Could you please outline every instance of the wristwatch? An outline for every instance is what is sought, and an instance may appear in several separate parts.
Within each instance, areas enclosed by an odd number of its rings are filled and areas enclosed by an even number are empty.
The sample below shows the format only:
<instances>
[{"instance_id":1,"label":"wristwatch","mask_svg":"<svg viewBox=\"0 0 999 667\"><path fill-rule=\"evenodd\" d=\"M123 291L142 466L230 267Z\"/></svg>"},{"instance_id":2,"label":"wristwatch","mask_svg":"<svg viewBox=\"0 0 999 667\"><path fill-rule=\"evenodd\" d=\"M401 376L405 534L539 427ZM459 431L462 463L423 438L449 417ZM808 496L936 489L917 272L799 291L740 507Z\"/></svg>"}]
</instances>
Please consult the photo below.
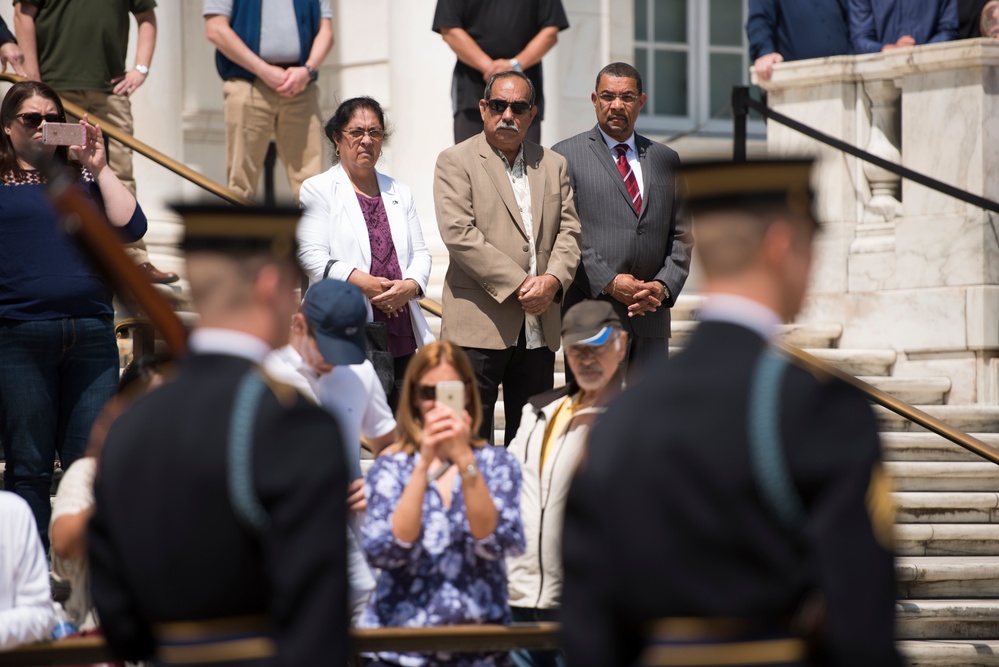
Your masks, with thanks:
<instances>
[{"instance_id":1,"label":"wristwatch","mask_svg":"<svg viewBox=\"0 0 999 667\"><path fill-rule=\"evenodd\" d=\"M460 472L460 477L463 479L471 479L479 476L479 470L475 463L470 463L465 469Z\"/></svg>"},{"instance_id":2,"label":"wristwatch","mask_svg":"<svg viewBox=\"0 0 999 667\"><path fill-rule=\"evenodd\" d=\"M317 70L308 65L304 65L305 68L310 76L310 80L314 82L318 79L319 74Z\"/></svg>"},{"instance_id":3,"label":"wristwatch","mask_svg":"<svg viewBox=\"0 0 999 667\"><path fill-rule=\"evenodd\" d=\"M148 76L150 70L148 66L139 64L136 64L133 68L143 76Z\"/></svg>"},{"instance_id":4,"label":"wristwatch","mask_svg":"<svg viewBox=\"0 0 999 667\"><path fill-rule=\"evenodd\" d=\"M520 72L524 69L518 59L514 58L509 59L511 69L518 72Z\"/></svg>"}]
</instances>

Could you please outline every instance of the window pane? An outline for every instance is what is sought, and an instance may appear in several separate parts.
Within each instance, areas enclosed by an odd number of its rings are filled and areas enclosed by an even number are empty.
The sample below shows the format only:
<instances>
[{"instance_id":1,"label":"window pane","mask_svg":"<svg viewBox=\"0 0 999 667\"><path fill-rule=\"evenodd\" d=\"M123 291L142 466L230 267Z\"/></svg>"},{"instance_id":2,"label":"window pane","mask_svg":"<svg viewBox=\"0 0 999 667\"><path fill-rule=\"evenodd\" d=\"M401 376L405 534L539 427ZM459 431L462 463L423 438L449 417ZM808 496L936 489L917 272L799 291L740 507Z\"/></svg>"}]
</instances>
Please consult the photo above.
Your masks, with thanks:
<instances>
[{"instance_id":1,"label":"window pane","mask_svg":"<svg viewBox=\"0 0 999 667\"><path fill-rule=\"evenodd\" d=\"M687 43L687 21L686 0L654 0L655 42Z\"/></svg>"},{"instance_id":2,"label":"window pane","mask_svg":"<svg viewBox=\"0 0 999 667\"><path fill-rule=\"evenodd\" d=\"M710 73L710 107L709 112L712 117L723 108L730 103L732 86L742 84L746 75L744 68L743 56L734 54L711 54L709 63ZM725 114L718 117L727 118L732 118L731 109L728 109Z\"/></svg>"},{"instance_id":3,"label":"window pane","mask_svg":"<svg viewBox=\"0 0 999 667\"><path fill-rule=\"evenodd\" d=\"M687 117L688 113L688 76L687 67L688 57L686 52L657 51L654 56L654 113L660 115L670 115Z\"/></svg>"},{"instance_id":4,"label":"window pane","mask_svg":"<svg viewBox=\"0 0 999 667\"><path fill-rule=\"evenodd\" d=\"M648 41L648 0L635 0L635 9L634 13L635 23L635 41Z\"/></svg>"},{"instance_id":5,"label":"window pane","mask_svg":"<svg viewBox=\"0 0 999 667\"><path fill-rule=\"evenodd\" d=\"M635 54L634 65L643 79L644 86L647 90L649 83L647 61L648 53L647 49L641 48L635 48ZM646 115L651 115L653 104L647 103L640 113Z\"/></svg>"},{"instance_id":6,"label":"window pane","mask_svg":"<svg viewBox=\"0 0 999 667\"><path fill-rule=\"evenodd\" d=\"M730 46L741 47L743 43L743 0L711 0L710 7L710 44L717 46Z\"/></svg>"}]
</instances>

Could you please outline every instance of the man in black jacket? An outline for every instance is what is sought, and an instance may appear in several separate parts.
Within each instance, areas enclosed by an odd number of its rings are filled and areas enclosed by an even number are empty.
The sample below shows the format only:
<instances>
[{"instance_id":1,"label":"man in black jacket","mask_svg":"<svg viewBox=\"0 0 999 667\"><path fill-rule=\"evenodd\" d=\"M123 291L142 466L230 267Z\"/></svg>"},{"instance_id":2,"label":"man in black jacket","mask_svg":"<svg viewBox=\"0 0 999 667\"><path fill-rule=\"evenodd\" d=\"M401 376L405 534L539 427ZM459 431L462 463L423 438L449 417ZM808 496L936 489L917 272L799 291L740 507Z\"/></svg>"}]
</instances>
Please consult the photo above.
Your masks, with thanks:
<instances>
[{"instance_id":1,"label":"man in black jacket","mask_svg":"<svg viewBox=\"0 0 999 667\"><path fill-rule=\"evenodd\" d=\"M564 537L563 647L573 667L647 664L902 666L893 642L895 590L891 544L892 516L874 416L863 395L840 381L814 375L782 358L770 343L778 324L797 315L805 293L816 226L811 216L808 161L684 166L707 299L700 312L701 323L682 353L653 367L619 397L592 432L587 459L569 494Z\"/></svg>"},{"instance_id":2,"label":"man in black jacket","mask_svg":"<svg viewBox=\"0 0 999 667\"><path fill-rule=\"evenodd\" d=\"M163 664L342 665L347 661L347 627L344 495L348 486L345 457L337 421L288 386L271 381L259 367L271 349L284 344L298 303L294 292L301 275L295 262L294 229L300 212L256 210L234 212L229 207L228 220L216 210L186 210L185 248L193 297L201 316L177 378L140 400L114 424L109 432L95 488L96 510L88 531L93 597L107 641L120 659L156 661Z\"/></svg>"}]
</instances>

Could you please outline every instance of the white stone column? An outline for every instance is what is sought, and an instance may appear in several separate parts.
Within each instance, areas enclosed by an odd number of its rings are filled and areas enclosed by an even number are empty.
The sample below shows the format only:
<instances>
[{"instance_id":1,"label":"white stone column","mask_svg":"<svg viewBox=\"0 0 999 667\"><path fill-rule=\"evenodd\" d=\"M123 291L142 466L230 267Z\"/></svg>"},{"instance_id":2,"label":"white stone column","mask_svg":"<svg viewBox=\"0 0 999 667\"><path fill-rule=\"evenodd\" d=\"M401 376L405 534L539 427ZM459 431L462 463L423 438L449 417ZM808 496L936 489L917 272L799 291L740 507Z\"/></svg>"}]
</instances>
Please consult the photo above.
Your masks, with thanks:
<instances>
[{"instance_id":1,"label":"white stone column","mask_svg":"<svg viewBox=\"0 0 999 667\"><path fill-rule=\"evenodd\" d=\"M131 100L135 127L134 137L178 161L183 162L183 129L181 120L184 99L183 62L183 34L181 28L182 10L179 2L165 2L157 5L157 41L148 79ZM137 187L138 200L149 220L149 228L145 238L153 263L162 270L178 271L182 265L176 245L181 233L181 228L176 217L168 208L168 204L177 201L181 191L183 179L167 169L135 152L132 159ZM134 52L137 30L133 18L127 66L134 64Z\"/></svg>"},{"instance_id":2,"label":"white stone column","mask_svg":"<svg viewBox=\"0 0 999 667\"><path fill-rule=\"evenodd\" d=\"M393 1L388 15L389 71L390 102L388 123L393 134L386 149L389 165L378 165L413 190L426 242L432 253L434 262L431 297L439 300L443 274L447 263L447 254L437 228L432 189L435 163L438 153L453 144L453 116L451 98L451 77L455 61L454 54L431 28L436 0L408 0L404 2Z\"/></svg>"},{"instance_id":3,"label":"white stone column","mask_svg":"<svg viewBox=\"0 0 999 667\"><path fill-rule=\"evenodd\" d=\"M871 127L869 140L866 146L867 152L896 164L901 164L900 107L901 91L891 79L864 82L864 90L870 101ZM865 161L864 173L869 182L872 196L865 206L864 224L891 223L903 213L899 196L901 189L901 176Z\"/></svg>"}]
</instances>

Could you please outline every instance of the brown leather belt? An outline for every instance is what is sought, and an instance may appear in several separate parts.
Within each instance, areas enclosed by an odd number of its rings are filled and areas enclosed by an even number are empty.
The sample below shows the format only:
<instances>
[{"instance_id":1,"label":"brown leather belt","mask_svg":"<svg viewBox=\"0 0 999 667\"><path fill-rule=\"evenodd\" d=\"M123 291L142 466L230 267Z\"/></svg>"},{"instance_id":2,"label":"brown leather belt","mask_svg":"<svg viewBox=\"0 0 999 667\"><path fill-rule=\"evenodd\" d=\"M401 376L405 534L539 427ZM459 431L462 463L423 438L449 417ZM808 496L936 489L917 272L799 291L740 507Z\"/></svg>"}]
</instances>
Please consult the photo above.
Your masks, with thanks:
<instances>
[{"instance_id":1,"label":"brown leather belt","mask_svg":"<svg viewBox=\"0 0 999 667\"><path fill-rule=\"evenodd\" d=\"M783 623L765 623L733 618L666 618L652 622L647 629L647 644L640 657L639 664L651 667L684 667L794 664L807 662L808 646L804 640L788 635Z\"/></svg>"},{"instance_id":2,"label":"brown leather belt","mask_svg":"<svg viewBox=\"0 0 999 667\"><path fill-rule=\"evenodd\" d=\"M270 636L271 624L268 618L261 616L240 616L223 618L154 624L153 630L157 641L157 660L165 664L219 663L271 658L276 654L276 645Z\"/></svg>"}]
</instances>

